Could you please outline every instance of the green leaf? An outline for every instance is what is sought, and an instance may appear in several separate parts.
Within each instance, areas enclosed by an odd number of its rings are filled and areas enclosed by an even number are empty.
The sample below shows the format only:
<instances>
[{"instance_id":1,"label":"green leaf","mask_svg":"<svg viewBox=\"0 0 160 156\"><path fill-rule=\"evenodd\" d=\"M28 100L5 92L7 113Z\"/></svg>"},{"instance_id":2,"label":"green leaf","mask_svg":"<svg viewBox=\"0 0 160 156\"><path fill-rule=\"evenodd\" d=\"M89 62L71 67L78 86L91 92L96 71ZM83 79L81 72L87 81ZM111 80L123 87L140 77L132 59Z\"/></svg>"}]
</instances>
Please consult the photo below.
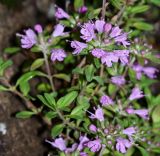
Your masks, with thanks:
<instances>
[{"instance_id":1,"label":"green leaf","mask_svg":"<svg viewBox=\"0 0 160 156\"><path fill-rule=\"evenodd\" d=\"M76 68L72 70L72 73L77 74L83 74L83 70L84 72L83 68L76 67Z\"/></svg>"},{"instance_id":2,"label":"green leaf","mask_svg":"<svg viewBox=\"0 0 160 156\"><path fill-rule=\"evenodd\" d=\"M34 70L40 67L44 64L44 59L42 58L38 58L40 59L36 59L32 64L30 69L33 71Z\"/></svg>"},{"instance_id":3,"label":"green leaf","mask_svg":"<svg viewBox=\"0 0 160 156\"><path fill-rule=\"evenodd\" d=\"M51 92L51 94L47 93L45 93L44 96L40 95L37 96L43 104L50 108L50 109L55 110L56 103L54 98L52 94Z\"/></svg>"},{"instance_id":4,"label":"green leaf","mask_svg":"<svg viewBox=\"0 0 160 156\"><path fill-rule=\"evenodd\" d=\"M104 79L99 76L94 76L93 79L97 81L100 85L104 85Z\"/></svg>"},{"instance_id":5,"label":"green leaf","mask_svg":"<svg viewBox=\"0 0 160 156\"><path fill-rule=\"evenodd\" d=\"M93 78L95 71L95 67L91 64L92 65L87 65L85 68L85 75L88 82L90 82L94 79Z\"/></svg>"},{"instance_id":6,"label":"green leaf","mask_svg":"<svg viewBox=\"0 0 160 156\"><path fill-rule=\"evenodd\" d=\"M137 146L137 147L141 153L142 155L143 156L149 156L149 153L143 148L139 146Z\"/></svg>"},{"instance_id":7,"label":"green leaf","mask_svg":"<svg viewBox=\"0 0 160 156\"><path fill-rule=\"evenodd\" d=\"M153 110L152 115L152 119L154 123L156 123L160 122L160 105L157 105Z\"/></svg>"},{"instance_id":8,"label":"green leaf","mask_svg":"<svg viewBox=\"0 0 160 156\"><path fill-rule=\"evenodd\" d=\"M64 108L70 105L76 98L78 94L78 93L79 92L73 91L69 93L68 94L61 98L57 101L57 107L60 109Z\"/></svg>"},{"instance_id":9,"label":"green leaf","mask_svg":"<svg viewBox=\"0 0 160 156\"><path fill-rule=\"evenodd\" d=\"M57 136L62 133L64 126L63 124L57 124L59 125L55 125L52 129L51 132L51 136L55 138Z\"/></svg>"},{"instance_id":10,"label":"green leaf","mask_svg":"<svg viewBox=\"0 0 160 156\"><path fill-rule=\"evenodd\" d=\"M77 10L84 5L84 1L82 0L74 0L74 6L75 10Z\"/></svg>"},{"instance_id":11,"label":"green leaf","mask_svg":"<svg viewBox=\"0 0 160 156\"><path fill-rule=\"evenodd\" d=\"M49 92L51 90L51 86L47 83L40 83L39 85L38 83L37 90L40 92Z\"/></svg>"},{"instance_id":12,"label":"green leaf","mask_svg":"<svg viewBox=\"0 0 160 156\"><path fill-rule=\"evenodd\" d=\"M101 8L97 8L99 9L95 9L91 11L89 11L87 15L88 19L90 19L90 20L97 17L100 13L101 12Z\"/></svg>"},{"instance_id":13,"label":"green leaf","mask_svg":"<svg viewBox=\"0 0 160 156\"><path fill-rule=\"evenodd\" d=\"M10 54L14 54L19 52L20 50L20 48L18 47L7 47L9 48L5 48L4 51L5 53Z\"/></svg>"},{"instance_id":14,"label":"green leaf","mask_svg":"<svg viewBox=\"0 0 160 156\"><path fill-rule=\"evenodd\" d=\"M0 85L0 91L7 91L10 90L2 85Z\"/></svg>"},{"instance_id":15,"label":"green leaf","mask_svg":"<svg viewBox=\"0 0 160 156\"><path fill-rule=\"evenodd\" d=\"M38 46L35 46L31 48L31 52L40 52L40 50Z\"/></svg>"},{"instance_id":16,"label":"green leaf","mask_svg":"<svg viewBox=\"0 0 160 156\"><path fill-rule=\"evenodd\" d=\"M24 119L29 118L33 115L37 113L30 111L20 111L22 112L18 112L16 115L17 118L21 118Z\"/></svg>"},{"instance_id":17,"label":"green leaf","mask_svg":"<svg viewBox=\"0 0 160 156\"><path fill-rule=\"evenodd\" d=\"M138 29L143 30L149 31L153 30L153 25L150 24L145 22L137 22L133 24L134 27Z\"/></svg>"},{"instance_id":18,"label":"green leaf","mask_svg":"<svg viewBox=\"0 0 160 156\"><path fill-rule=\"evenodd\" d=\"M32 71L28 72L22 75L17 81L16 86L17 86L25 81L27 82L28 81L31 79L36 76L47 76L45 74L39 71Z\"/></svg>"},{"instance_id":19,"label":"green leaf","mask_svg":"<svg viewBox=\"0 0 160 156\"><path fill-rule=\"evenodd\" d=\"M69 77L71 76L63 73L59 73L61 74L54 74L53 77L60 79L62 79L68 82L70 82L71 78Z\"/></svg>"},{"instance_id":20,"label":"green leaf","mask_svg":"<svg viewBox=\"0 0 160 156\"><path fill-rule=\"evenodd\" d=\"M11 60L5 61L4 62L2 58L0 58L0 76L3 76L5 70L13 64L13 62Z\"/></svg>"},{"instance_id":21,"label":"green leaf","mask_svg":"<svg viewBox=\"0 0 160 156\"><path fill-rule=\"evenodd\" d=\"M150 2L158 6L160 6L160 0L150 0Z\"/></svg>"},{"instance_id":22,"label":"green leaf","mask_svg":"<svg viewBox=\"0 0 160 156\"><path fill-rule=\"evenodd\" d=\"M155 56L151 53L146 53L148 54L144 55L145 58L155 63L160 64L160 59Z\"/></svg>"},{"instance_id":23,"label":"green leaf","mask_svg":"<svg viewBox=\"0 0 160 156\"><path fill-rule=\"evenodd\" d=\"M111 84L110 83L108 87L108 91L109 95L111 95L116 92L117 87L115 85Z\"/></svg>"},{"instance_id":24,"label":"green leaf","mask_svg":"<svg viewBox=\"0 0 160 156\"><path fill-rule=\"evenodd\" d=\"M139 6L135 6L130 9L130 13L133 14L141 13L146 11L150 8L149 7L148 5L143 5Z\"/></svg>"},{"instance_id":25,"label":"green leaf","mask_svg":"<svg viewBox=\"0 0 160 156\"><path fill-rule=\"evenodd\" d=\"M23 81L25 82L20 83L19 88L20 86L20 91L22 92L24 96L27 96L30 90L30 86L28 82L27 81Z\"/></svg>"},{"instance_id":26,"label":"green leaf","mask_svg":"<svg viewBox=\"0 0 160 156\"><path fill-rule=\"evenodd\" d=\"M48 119L52 119L56 117L57 116L57 112L50 111L45 114L45 115Z\"/></svg>"},{"instance_id":27,"label":"green leaf","mask_svg":"<svg viewBox=\"0 0 160 156\"><path fill-rule=\"evenodd\" d=\"M122 0L112 0L110 1L113 6L118 9L120 9L122 5Z\"/></svg>"}]
</instances>

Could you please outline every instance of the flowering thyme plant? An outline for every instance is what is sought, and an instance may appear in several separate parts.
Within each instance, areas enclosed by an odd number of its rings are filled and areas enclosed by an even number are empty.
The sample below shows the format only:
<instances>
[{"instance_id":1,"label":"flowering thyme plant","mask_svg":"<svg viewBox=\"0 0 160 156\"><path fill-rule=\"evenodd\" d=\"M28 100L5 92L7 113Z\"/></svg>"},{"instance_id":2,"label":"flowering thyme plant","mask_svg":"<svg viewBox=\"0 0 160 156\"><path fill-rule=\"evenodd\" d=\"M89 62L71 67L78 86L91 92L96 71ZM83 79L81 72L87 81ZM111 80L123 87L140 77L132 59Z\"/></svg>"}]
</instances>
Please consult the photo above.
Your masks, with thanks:
<instances>
[{"instance_id":1,"label":"flowering thyme plant","mask_svg":"<svg viewBox=\"0 0 160 156\"><path fill-rule=\"evenodd\" d=\"M134 6L134 1L125 1L122 3L112 0L110 4L103 0L102 8L98 8L94 12L84 5L83 1L75 0L74 4L75 12L71 15L56 5L55 12L55 16L57 23L52 31L48 32L38 24L34 26L34 30L30 28L21 33L16 34L20 39L21 47L28 50L28 53L32 53L36 56L32 63L13 84L4 72L12 64L11 60L7 61L0 59L1 91L9 91L14 93L22 98L26 104L27 110L17 113L17 118L27 118L36 115L43 119L44 123L51 127L51 137L46 138L45 143L50 144L53 149L53 154L64 155L78 155L82 156L93 155L108 155L119 156L123 155L130 156L139 153L143 156L155 155L160 152L160 136L159 132L160 124L160 120L159 116L160 112L160 96L154 96L148 87L157 81L156 78L159 71L155 67L151 66L151 62L156 63L160 62L154 53L154 51L144 38L138 38L135 33L137 31L144 31L151 26L144 23L142 27L135 25L132 31L131 25L125 22L126 17L133 17L137 14L148 10L148 5L144 5ZM119 12L111 17L106 13L110 13L109 7L119 8ZM35 79L35 76L39 78L37 86L32 85L31 79ZM121 10L118 6L124 5ZM33 86L36 91L32 92ZM106 10L107 6L108 12Z\"/></svg>"}]
</instances>

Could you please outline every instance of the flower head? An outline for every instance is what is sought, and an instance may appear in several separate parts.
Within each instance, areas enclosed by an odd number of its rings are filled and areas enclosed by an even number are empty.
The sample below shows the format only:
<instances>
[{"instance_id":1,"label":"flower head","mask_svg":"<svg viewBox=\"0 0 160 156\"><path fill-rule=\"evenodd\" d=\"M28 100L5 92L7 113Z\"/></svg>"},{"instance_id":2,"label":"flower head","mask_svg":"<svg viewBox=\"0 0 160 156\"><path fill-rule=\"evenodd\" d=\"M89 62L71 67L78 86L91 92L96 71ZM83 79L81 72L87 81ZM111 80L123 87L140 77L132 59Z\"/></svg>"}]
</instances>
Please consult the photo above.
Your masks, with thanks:
<instances>
[{"instance_id":1,"label":"flower head","mask_svg":"<svg viewBox=\"0 0 160 156\"><path fill-rule=\"evenodd\" d=\"M143 68L141 65L137 64L135 64L134 66L133 64L133 69L136 73L136 77L139 81L140 80L142 76Z\"/></svg>"},{"instance_id":2,"label":"flower head","mask_svg":"<svg viewBox=\"0 0 160 156\"><path fill-rule=\"evenodd\" d=\"M148 119L149 118L148 115L149 114L148 109L138 109L140 110L135 110L134 113L141 117L145 119Z\"/></svg>"},{"instance_id":3,"label":"flower head","mask_svg":"<svg viewBox=\"0 0 160 156\"><path fill-rule=\"evenodd\" d=\"M35 31L38 33L42 33L43 31L42 26L40 24L36 24L34 27Z\"/></svg>"},{"instance_id":4,"label":"flower head","mask_svg":"<svg viewBox=\"0 0 160 156\"><path fill-rule=\"evenodd\" d=\"M90 140L85 136L80 136L79 141L80 139L80 142L77 148L78 151L84 150L83 149L85 145L85 143L86 143Z\"/></svg>"},{"instance_id":5,"label":"flower head","mask_svg":"<svg viewBox=\"0 0 160 156\"><path fill-rule=\"evenodd\" d=\"M95 119L95 118L99 120L100 122L104 121L104 114L102 109L99 105L97 109L95 109L95 114L89 113L91 114L90 118Z\"/></svg>"},{"instance_id":6,"label":"flower head","mask_svg":"<svg viewBox=\"0 0 160 156\"><path fill-rule=\"evenodd\" d=\"M112 105L114 103L112 99L108 96L107 95L103 95L100 99L100 102L103 106L108 105Z\"/></svg>"},{"instance_id":7,"label":"flower head","mask_svg":"<svg viewBox=\"0 0 160 156\"><path fill-rule=\"evenodd\" d=\"M156 76L155 74L158 70L156 68L152 67L144 67L143 70L144 74L148 76L148 77L152 79L157 77Z\"/></svg>"},{"instance_id":8,"label":"flower head","mask_svg":"<svg viewBox=\"0 0 160 156\"><path fill-rule=\"evenodd\" d=\"M115 53L111 52L107 52L106 54L101 57L101 62L106 65L108 66L106 67L112 67L112 63L114 62L118 62L118 57L113 54Z\"/></svg>"},{"instance_id":9,"label":"flower head","mask_svg":"<svg viewBox=\"0 0 160 156\"><path fill-rule=\"evenodd\" d=\"M112 38L116 37L120 35L122 30L117 26L115 27L113 27L111 31L110 36Z\"/></svg>"},{"instance_id":10,"label":"flower head","mask_svg":"<svg viewBox=\"0 0 160 156\"><path fill-rule=\"evenodd\" d=\"M125 134L129 136L130 136L135 133L136 133L136 131L134 127L129 127L123 130L123 134Z\"/></svg>"},{"instance_id":11,"label":"flower head","mask_svg":"<svg viewBox=\"0 0 160 156\"><path fill-rule=\"evenodd\" d=\"M59 19L63 19L64 18L68 19L70 17L62 8L56 7L55 17Z\"/></svg>"},{"instance_id":12,"label":"flower head","mask_svg":"<svg viewBox=\"0 0 160 156\"><path fill-rule=\"evenodd\" d=\"M91 51L91 52L93 56L97 58L101 58L105 53L106 52L101 49L97 48L96 48Z\"/></svg>"},{"instance_id":13,"label":"flower head","mask_svg":"<svg viewBox=\"0 0 160 156\"><path fill-rule=\"evenodd\" d=\"M95 26L96 30L100 33L104 32L105 21L103 20L96 20L95 22Z\"/></svg>"},{"instance_id":14,"label":"flower head","mask_svg":"<svg viewBox=\"0 0 160 156\"><path fill-rule=\"evenodd\" d=\"M133 88L130 96L129 95L129 100L133 100L142 98L143 97L144 97L143 93L138 87L134 87L136 88Z\"/></svg>"},{"instance_id":15,"label":"flower head","mask_svg":"<svg viewBox=\"0 0 160 156\"><path fill-rule=\"evenodd\" d=\"M99 139L95 139L97 140L90 141L85 145L93 152L98 152L101 148L102 144L101 146L101 140Z\"/></svg>"},{"instance_id":16,"label":"flower head","mask_svg":"<svg viewBox=\"0 0 160 156\"><path fill-rule=\"evenodd\" d=\"M65 150L66 155L68 153L74 152L77 148L78 144L76 143L75 143L71 146L73 147L67 148Z\"/></svg>"},{"instance_id":17,"label":"flower head","mask_svg":"<svg viewBox=\"0 0 160 156\"><path fill-rule=\"evenodd\" d=\"M59 61L63 61L66 56L67 56L64 50L62 49L54 49L52 50L51 51L51 60L54 61L58 60Z\"/></svg>"},{"instance_id":18,"label":"flower head","mask_svg":"<svg viewBox=\"0 0 160 156\"><path fill-rule=\"evenodd\" d=\"M73 53L74 54L79 54L83 49L87 48L87 44L77 41L71 41L71 47L75 49Z\"/></svg>"},{"instance_id":19,"label":"flower head","mask_svg":"<svg viewBox=\"0 0 160 156\"><path fill-rule=\"evenodd\" d=\"M111 78L111 82L119 86L124 85L126 81L125 80L123 76L115 76Z\"/></svg>"},{"instance_id":20,"label":"flower head","mask_svg":"<svg viewBox=\"0 0 160 156\"><path fill-rule=\"evenodd\" d=\"M128 114L135 114L145 119L148 119L150 117L148 115L149 113L148 109L138 109L136 110L132 108L127 108L126 111Z\"/></svg>"},{"instance_id":21,"label":"flower head","mask_svg":"<svg viewBox=\"0 0 160 156\"><path fill-rule=\"evenodd\" d=\"M121 138L119 138L115 141L117 141L116 146L116 150L122 153L126 153L126 149L130 148L132 144L131 144L129 140Z\"/></svg>"},{"instance_id":22,"label":"flower head","mask_svg":"<svg viewBox=\"0 0 160 156\"><path fill-rule=\"evenodd\" d=\"M89 127L89 130L92 132L97 132L97 127L95 125L91 124Z\"/></svg>"},{"instance_id":23,"label":"flower head","mask_svg":"<svg viewBox=\"0 0 160 156\"><path fill-rule=\"evenodd\" d=\"M79 13L83 14L87 12L88 8L85 6L83 6L79 8L78 11Z\"/></svg>"},{"instance_id":24,"label":"flower head","mask_svg":"<svg viewBox=\"0 0 160 156\"><path fill-rule=\"evenodd\" d=\"M114 50L114 54L118 57L123 65L124 65L128 64L129 60L128 62L129 52L129 50Z\"/></svg>"},{"instance_id":25,"label":"flower head","mask_svg":"<svg viewBox=\"0 0 160 156\"><path fill-rule=\"evenodd\" d=\"M60 24L57 24L54 29L53 33L52 34L53 37L62 36L64 33L63 34L64 30L64 26Z\"/></svg>"},{"instance_id":26,"label":"flower head","mask_svg":"<svg viewBox=\"0 0 160 156\"><path fill-rule=\"evenodd\" d=\"M57 148L62 151L65 151L66 149L66 143L64 139L62 138L56 138L58 139L54 139L56 140L52 142L47 140L45 141L49 143L54 147Z\"/></svg>"},{"instance_id":27,"label":"flower head","mask_svg":"<svg viewBox=\"0 0 160 156\"><path fill-rule=\"evenodd\" d=\"M21 47L24 48L29 49L30 48L37 43L37 37L35 32L31 29L27 29L26 31L25 29L25 35L19 34L16 35L21 37Z\"/></svg>"},{"instance_id":28,"label":"flower head","mask_svg":"<svg viewBox=\"0 0 160 156\"><path fill-rule=\"evenodd\" d=\"M89 42L96 37L95 34L94 30L95 28L94 24L90 22L86 23L85 22L82 26L82 28L80 32L82 34L81 38L87 42Z\"/></svg>"}]
</instances>

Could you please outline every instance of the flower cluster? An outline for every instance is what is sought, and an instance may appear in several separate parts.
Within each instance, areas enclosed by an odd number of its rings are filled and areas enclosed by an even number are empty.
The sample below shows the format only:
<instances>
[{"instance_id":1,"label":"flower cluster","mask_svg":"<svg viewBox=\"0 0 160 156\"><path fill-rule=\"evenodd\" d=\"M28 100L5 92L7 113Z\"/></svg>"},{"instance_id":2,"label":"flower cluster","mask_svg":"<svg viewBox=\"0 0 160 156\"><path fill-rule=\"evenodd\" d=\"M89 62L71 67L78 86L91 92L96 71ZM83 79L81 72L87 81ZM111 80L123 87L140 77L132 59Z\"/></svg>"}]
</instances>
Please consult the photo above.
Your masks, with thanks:
<instances>
[{"instance_id":1,"label":"flower cluster","mask_svg":"<svg viewBox=\"0 0 160 156\"><path fill-rule=\"evenodd\" d=\"M74 54L78 54L84 49L88 48L92 55L97 58L100 58L102 63L106 65L108 67L112 67L112 63L115 63L119 61L120 59L120 61L123 65L128 64L129 50L125 49L113 50L114 51L105 50L103 49L107 49L108 46L116 45L118 49L119 45L123 45L126 49L130 44L127 40L127 33L122 32L122 28L121 30L118 26L114 26L108 23L104 23L106 22L103 20L95 20L97 21L93 22L84 23L81 27L80 34L81 32L81 38L86 41L86 43L80 42L75 40L71 42L71 47L75 49L73 53Z\"/></svg>"}]
</instances>

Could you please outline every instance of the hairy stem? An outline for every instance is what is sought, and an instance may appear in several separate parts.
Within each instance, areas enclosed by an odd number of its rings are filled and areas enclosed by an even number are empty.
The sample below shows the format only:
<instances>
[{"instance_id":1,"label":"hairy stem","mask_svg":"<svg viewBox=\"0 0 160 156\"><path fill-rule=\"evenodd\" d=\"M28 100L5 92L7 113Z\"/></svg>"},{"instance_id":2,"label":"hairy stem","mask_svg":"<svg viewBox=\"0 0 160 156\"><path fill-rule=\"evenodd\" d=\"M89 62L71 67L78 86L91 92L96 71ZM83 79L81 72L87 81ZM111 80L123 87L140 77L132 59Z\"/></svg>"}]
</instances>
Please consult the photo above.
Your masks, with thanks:
<instances>
[{"instance_id":1,"label":"hairy stem","mask_svg":"<svg viewBox=\"0 0 160 156\"><path fill-rule=\"evenodd\" d=\"M47 54L44 52L43 51L45 61L46 69L47 70L48 78L50 82L53 93L55 90L54 85L51 72L48 59Z\"/></svg>"}]
</instances>

